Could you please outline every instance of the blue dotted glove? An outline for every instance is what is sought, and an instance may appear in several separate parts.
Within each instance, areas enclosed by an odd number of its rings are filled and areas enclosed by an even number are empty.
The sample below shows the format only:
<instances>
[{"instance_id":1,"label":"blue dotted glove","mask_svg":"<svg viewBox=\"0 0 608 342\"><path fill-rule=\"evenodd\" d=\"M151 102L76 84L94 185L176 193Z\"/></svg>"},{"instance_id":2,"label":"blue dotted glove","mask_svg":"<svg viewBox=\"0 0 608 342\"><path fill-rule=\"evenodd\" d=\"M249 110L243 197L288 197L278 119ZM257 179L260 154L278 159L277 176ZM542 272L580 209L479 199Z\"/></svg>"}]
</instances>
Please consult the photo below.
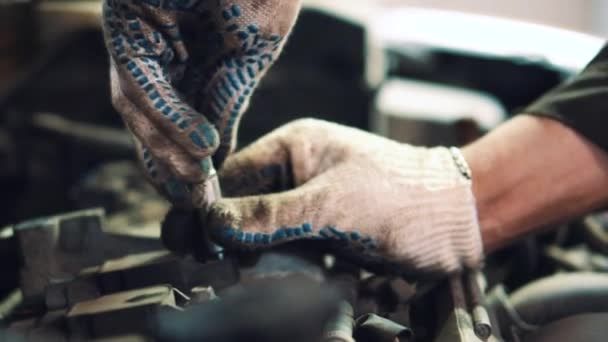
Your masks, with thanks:
<instances>
[{"instance_id":1,"label":"blue dotted glove","mask_svg":"<svg viewBox=\"0 0 608 342\"><path fill-rule=\"evenodd\" d=\"M166 196L175 203L188 203L191 186L204 180L207 166L199 164L212 154L218 166L233 149L239 120L257 83L280 53L284 42L294 23L300 7L300 0L104 0L103 21L104 36L111 58L111 79L113 104L121 114L127 126L134 136L139 157L150 180Z\"/></svg>"}]
</instances>

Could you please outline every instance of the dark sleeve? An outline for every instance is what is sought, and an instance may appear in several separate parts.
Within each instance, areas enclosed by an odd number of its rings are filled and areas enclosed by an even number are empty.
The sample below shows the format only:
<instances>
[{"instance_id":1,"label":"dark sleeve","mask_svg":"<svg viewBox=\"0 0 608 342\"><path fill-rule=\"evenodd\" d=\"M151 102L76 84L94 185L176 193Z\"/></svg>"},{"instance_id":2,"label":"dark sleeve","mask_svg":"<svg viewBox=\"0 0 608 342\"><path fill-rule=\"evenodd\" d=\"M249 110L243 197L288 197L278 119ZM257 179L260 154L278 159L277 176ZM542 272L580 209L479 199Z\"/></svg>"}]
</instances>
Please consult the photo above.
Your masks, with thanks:
<instances>
[{"instance_id":1,"label":"dark sleeve","mask_svg":"<svg viewBox=\"0 0 608 342\"><path fill-rule=\"evenodd\" d=\"M550 91L526 108L522 112L556 119L572 128L606 151L608 151L608 45L605 45L598 54L585 68L581 73Z\"/></svg>"}]
</instances>

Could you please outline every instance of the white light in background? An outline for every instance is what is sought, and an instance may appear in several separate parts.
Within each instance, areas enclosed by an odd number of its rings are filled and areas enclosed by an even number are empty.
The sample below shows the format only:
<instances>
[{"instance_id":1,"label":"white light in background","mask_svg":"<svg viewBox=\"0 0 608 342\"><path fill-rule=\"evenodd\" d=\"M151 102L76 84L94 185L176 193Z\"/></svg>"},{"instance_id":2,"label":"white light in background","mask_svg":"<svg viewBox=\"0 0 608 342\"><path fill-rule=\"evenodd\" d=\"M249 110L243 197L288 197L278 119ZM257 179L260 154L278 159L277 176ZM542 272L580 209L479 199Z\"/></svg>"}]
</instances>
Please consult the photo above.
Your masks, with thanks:
<instances>
[{"instance_id":1,"label":"white light in background","mask_svg":"<svg viewBox=\"0 0 608 342\"><path fill-rule=\"evenodd\" d=\"M379 15L374 22L374 28L382 40L390 46L409 44L455 50L489 56L523 58L531 60L543 60L559 68L574 71L580 69L594 56L604 43L603 39L590 35L547 26L502 18L451 11L409 8L393 8Z\"/></svg>"}]
</instances>

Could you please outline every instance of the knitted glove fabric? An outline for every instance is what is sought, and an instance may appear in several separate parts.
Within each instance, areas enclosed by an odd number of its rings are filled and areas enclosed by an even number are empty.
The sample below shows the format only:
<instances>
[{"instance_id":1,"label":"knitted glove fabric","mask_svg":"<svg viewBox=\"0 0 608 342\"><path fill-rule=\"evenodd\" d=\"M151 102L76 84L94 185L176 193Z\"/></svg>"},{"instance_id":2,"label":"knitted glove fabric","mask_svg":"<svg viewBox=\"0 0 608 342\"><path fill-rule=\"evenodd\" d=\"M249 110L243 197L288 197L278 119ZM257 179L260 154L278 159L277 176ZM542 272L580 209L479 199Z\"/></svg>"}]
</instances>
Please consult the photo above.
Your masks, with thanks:
<instances>
[{"instance_id":1,"label":"knitted glove fabric","mask_svg":"<svg viewBox=\"0 0 608 342\"><path fill-rule=\"evenodd\" d=\"M113 104L134 136L139 157L150 180L174 202L188 201L189 183L200 183L205 178L205 167L201 168L198 162L213 154L217 166L233 149L239 121L258 82L278 56L293 25L300 7L300 0L105 0L103 6L103 27L105 42L111 58L111 80Z\"/></svg>"},{"instance_id":2,"label":"knitted glove fabric","mask_svg":"<svg viewBox=\"0 0 608 342\"><path fill-rule=\"evenodd\" d=\"M226 194L242 196L222 199L213 205L207 219L206 226L220 244L237 249L260 249L298 239L328 240L341 249L364 260L377 260L398 265L406 272L421 274L445 274L479 266L482 259L482 245L470 179L464 176L452 153L445 147L425 148L405 145L362 131L319 120L302 119L282 127L228 158L220 172L220 178Z\"/></svg>"}]
</instances>

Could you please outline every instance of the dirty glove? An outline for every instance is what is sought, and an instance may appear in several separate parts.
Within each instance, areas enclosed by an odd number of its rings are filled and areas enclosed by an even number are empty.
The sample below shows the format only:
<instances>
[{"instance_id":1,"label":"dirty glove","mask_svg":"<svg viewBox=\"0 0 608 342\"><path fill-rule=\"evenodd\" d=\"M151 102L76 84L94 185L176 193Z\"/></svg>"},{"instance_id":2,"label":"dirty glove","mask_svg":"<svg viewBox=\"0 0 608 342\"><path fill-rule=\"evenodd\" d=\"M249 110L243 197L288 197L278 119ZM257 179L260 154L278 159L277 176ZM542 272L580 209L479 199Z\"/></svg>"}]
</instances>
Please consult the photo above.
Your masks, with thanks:
<instances>
[{"instance_id":1,"label":"dirty glove","mask_svg":"<svg viewBox=\"0 0 608 342\"><path fill-rule=\"evenodd\" d=\"M222 184L228 194L249 195L244 197L224 198L212 206L206 223L216 240L223 245L237 249L260 249L298 239L329 240L362 260L382 261L399 265L404 271L419 274L443 274L458 271L465 267L477 268L482 258L482 246L468 166L457 149L415 147L399 143L355 129L313 119L305 119L293 122L271 133L227 159L220 173Z\"/></svg>"},{"instance_id":2,"label":"dirty glove","mask_svg":"<svg viewBox=\"0 0 608 342\"><path fill-rule=\"evenodd\" d=\"M205 177L206 166L200 167L201 160L215 153L214 158L218 166L233 147L239 120L257 83L277 57L299 11L300 0L224 0L202 1L178 0L105 0L103 7L103 25L105 41L111 57L111 83L113 103L135 138L139 157L150 180L175 203L188 202L188 191L191 187L183 183L200 183Z\"/></svg>"}]
</instances>

